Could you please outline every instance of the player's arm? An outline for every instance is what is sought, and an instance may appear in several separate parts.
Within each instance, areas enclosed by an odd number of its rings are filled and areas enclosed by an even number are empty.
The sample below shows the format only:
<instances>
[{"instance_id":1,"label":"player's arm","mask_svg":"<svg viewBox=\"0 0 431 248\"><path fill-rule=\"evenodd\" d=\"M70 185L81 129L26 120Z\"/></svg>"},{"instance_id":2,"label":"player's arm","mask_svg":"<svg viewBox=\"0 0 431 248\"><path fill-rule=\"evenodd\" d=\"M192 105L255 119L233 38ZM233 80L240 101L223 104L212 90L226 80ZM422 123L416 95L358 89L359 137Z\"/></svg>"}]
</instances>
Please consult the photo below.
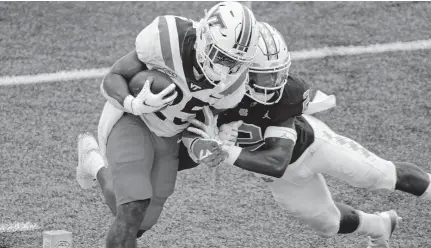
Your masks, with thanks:
<instances>
[{"instance_id":1,"label":"player's arm","mask_svg":"<svg viewBox=\"0 0 431 248\"><path fill-rule=\"evenodd\" d=\"M294 117L280 123L276 126L271 126L266 129L265 134L265 145L257 151L248 151L236 146L231 146L227 148L229 156L224 162L231 164L243 169L254 172L278 178L282 177L291 159L292 153L296 142L297 134L294 125Z\"/></svg>"},{"instance_id":2,"label":"player's arm","mask_svg":"<svg viewBox=\"0 0 431 248\"><path fill-rule=\"evenodd\" d=\"M204 106L202 110L197 114L196 119L188 121L195 126L194 127L190 127L185 130L182 135L182 141L185 146L186 147L190 157L195 163L204 163L209 166L218 165L222 161L227 158L228 154L221 147L222 143L218 140L217 120L217 116L213 114L212 110L208 106Z\"/></svg>"},{"instance_id":3,"label":"player's arm","mask_svg":"<svg viewBox=\"0 0 431 248\"><path fill-rule=\"evenodd\" d=\"M123 57L114 64L108 73L104 77L101 85L101 89L102 93L108 101L118 108L125 110L123 105L127 97L131 95L128 87L128 83L133 76L139 72L147 69L146 65L138 59L137 55L136 50L134 50Z\"/></svg>"},{"instance_id":4,"label":"player's arm","mask_svg":"<svg viewBox=\"0 0 431 248\"><path fill-rule=\"evenodd\" d=\"M154 21L140 32L136 39L135 46L135 50L122 58L114 65L104 79L101 87L102 93L113 105L122 110L137 115L155 112L169 105L177 97L177 92L174 93L176 85L172 84L156 95L152 93L150 89L154 79L149 77L144 84L140 92L136 97L131 94L128 88L128 83L132 77L142 70L147 70L149 64L157 62L160 56L155 53L160 45L158 23L160 18L156 18Z\"/></svg>"}]
</instances>

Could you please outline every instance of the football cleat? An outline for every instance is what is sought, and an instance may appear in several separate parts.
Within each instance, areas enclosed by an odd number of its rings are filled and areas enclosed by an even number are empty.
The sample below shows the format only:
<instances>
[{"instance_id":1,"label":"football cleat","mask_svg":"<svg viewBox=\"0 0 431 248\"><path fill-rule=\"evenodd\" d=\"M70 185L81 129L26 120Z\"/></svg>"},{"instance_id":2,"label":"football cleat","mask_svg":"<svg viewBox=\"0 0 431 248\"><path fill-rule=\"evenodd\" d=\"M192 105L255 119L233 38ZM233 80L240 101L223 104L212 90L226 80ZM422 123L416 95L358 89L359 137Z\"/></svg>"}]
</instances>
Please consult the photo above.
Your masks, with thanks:
<instances>
[{"instance_id":1,"label":"football cleat","mask_svg":"<svg viewBox=\"0 0 431 248\"><path fill-rule=\"evenodd\" d=\"M76 169L76 178L79 184L83 189L87 189L91 188L94 184L96 179L94 177L90 172L90 166L94 163L101 162L93 160L102 158L103 163L103 158L100 153L100 149L96 140L92 134L87 132L78 136L78 165Z\"/></svg>"},{"instance_id":2,"label":"football cleat","mask_svg":"<svg viewBox=\"0 0 431 248\"><path fill-rule=\"evenodd\" d=\"M397 224L401 219L394 210L379 213L375 213L380 216L382 219L385 226L384 234L378 237L369 237L369 240L367 248L389 248L389 240L392 234L395 229Z\"/></svg>"}]
</instances>

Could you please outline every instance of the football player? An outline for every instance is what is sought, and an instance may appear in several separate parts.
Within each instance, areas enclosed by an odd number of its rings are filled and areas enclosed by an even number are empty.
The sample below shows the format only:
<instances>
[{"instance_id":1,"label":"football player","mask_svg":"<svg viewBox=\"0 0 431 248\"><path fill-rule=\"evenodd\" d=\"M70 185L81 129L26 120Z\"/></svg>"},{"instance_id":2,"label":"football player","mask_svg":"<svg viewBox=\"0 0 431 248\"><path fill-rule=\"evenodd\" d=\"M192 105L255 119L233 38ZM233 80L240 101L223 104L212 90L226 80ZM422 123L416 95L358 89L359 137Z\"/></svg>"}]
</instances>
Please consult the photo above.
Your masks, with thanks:
<instances>
[{"instance_id":1,"label":"football player","mask_svg":"<svg viewBox=\"0 0 431 248\"><path fill-rule=\"evenodd\" d=\"M223 162L254 172L269 176L268 184L275 199L283 209L308 225L322 237L331 237L337 234L354 233L370 236L368 247L389 247L389 239L397 223L400 219L394 210L373 214L365 213L342 203L334 203L322 174L330 175L346 182L355 187L370 189L379 189L398 190L412 194L426 200L431 200L430 175L413 163L393 162L382 159L356 142L333 131L321 121L309 115L300 115L307 107L307 88L302 80L288 73L286 47L283 37L273 28L263 23L260 27L261 36L258 52L251 67L247 95L238 106L218 115L219 131L214 129L213 117L206 108L205 124L196 120L190 121L196 126L188 128L191 133L184 133L183 141L193 160L215 167L219 161L207 156L207 147L221 141L230 156ZM187 162L185 156L180 154L180 165ZM269 51L274 40L276 45L273 51ZM196 133L203 138L197 138L192 133ZM236 140L236 145L231 145Z\"/></svg>"},{"instance_id":2,"label":"football player","mask_svg":"<svg viewBox=\"0 0 431 248\"><path fill-rule=\"evenodd\" d=\"M104 190L106 182L101 175L108 173L104 164L108 165L113 191L103 191L106 199L116 217L107 235L106 248L136 247L136 238L155 224L166 200L173 193L178 167L178 153L180 134L189 124L188 120L192 119L203 106L209 105L216 109L226 109L235 106L242 98L245 92L245 83L248 79L248 68L253 60L257 47L258 34L255 17L248 8L237 2L222 2L211 8L200 22L176 16L160 16L140 32L136 39L135 49L115 63L103 80L101 89L108 102L105 106L99 124L99 139L100 151L95 138L88 134L80 135L78 142L79 163L77 169L77 179L82 188L92 187L94 179L101 177L99 183ZM139 72L145 70L159 70L170 76L174 83L158 94L151 93L150 88L151 84L157 84L157 79L148 79L141 91L136 97L132 96L128 87L128 81Z\"/></svg>"}]
</instances>

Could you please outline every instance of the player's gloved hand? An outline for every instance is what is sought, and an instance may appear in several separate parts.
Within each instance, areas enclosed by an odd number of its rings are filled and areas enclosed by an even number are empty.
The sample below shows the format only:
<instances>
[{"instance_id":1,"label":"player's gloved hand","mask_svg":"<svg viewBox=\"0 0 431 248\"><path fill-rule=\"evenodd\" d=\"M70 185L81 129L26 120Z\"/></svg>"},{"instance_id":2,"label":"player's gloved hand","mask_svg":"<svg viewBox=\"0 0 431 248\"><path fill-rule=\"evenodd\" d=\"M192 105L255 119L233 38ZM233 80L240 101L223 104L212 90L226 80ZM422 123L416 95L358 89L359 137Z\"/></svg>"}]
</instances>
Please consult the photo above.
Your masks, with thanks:
<instances>
[{"instance_id":1,"label":"player's gloved hand","mask_svg":"<svg viewBox=\"0 0 431 248\"><path fill-rule=\"evenodd\" d=\"M209 107L210 106L204 106L202 110L204 115L204 122L202 122L196 119L190 120L188 121L193 125L189 127L188 126L187 130L192 133L196 134L203 138L208 139L214 139L218 140L219 139L218 134L219 131L217 125L217 116L214 116L212 112Z\"/></svg>"},{"instance_id":2,"label":"player's gloved hand","mask_svg":"<svg viewBox=\"0 0 431 248\"><path fill-rule=\"evenodd\" d=\"M135 115L141 115L146 113L150 113L158 111L165 107L169 106L176 98L178 93L174 91L176 87L174 83L170 85L157 94L153 94L151 91L151 85L154 81L153 77L148 77L144 85L139 94L135 98L131 95L126 97L123 103L124 108L126 112L131 113Z\"/></svg>"},{"instance_id":3,"label":"player's gloved hand","mask_svg":"<svg viewBox=\"0 0 431 248\"><path fill-rule=\"evenodd\" d=\"M223 144L224 145L231 146L235 145L238 135L238 131L239 127L243 124L243 121L235 121L233 122L221 125L219 129L219 139Z\"/></svg>"},{"instance_id":4,"label":"player's gloved hand","mask_svg":"<svg viewBox=\"0 0 431 248\"><path fill-rule=\"evenodd\" d=\"M216 140L212 139L196 138L192 144L189 150L189 154L192 159L196 159L195 162L204 164L211 168L217 166L228 157L229 154L221 148L221 143Z\"/></svg>"}]
</instances>

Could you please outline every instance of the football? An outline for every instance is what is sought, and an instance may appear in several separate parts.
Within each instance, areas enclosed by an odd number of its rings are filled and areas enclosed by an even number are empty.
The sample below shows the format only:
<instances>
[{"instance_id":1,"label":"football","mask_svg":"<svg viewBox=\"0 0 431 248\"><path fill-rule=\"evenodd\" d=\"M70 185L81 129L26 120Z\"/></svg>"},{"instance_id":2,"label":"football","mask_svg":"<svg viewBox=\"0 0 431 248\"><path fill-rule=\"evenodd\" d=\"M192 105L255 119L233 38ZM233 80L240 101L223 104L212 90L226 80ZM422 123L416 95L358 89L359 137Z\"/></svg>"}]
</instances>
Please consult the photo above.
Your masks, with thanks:
<instances>
[{"instance_id":1,"label":"football","mask_svg":"<svg viewBox=\"0 0 431 248\"><path fill-rule=\"evenodd\" d=\"M145 83L148 77L153 77L153 82L151 85L150 89L152 93L156 94L160 92L167 87L172 83L174 83L172 79L169 76L162 72L155 70L145 70L138 73L130 80L129 85L129 90L131 94L135 97L138 95ZM174 92L168 95L169 96L174 93Z\"/></svg>"}]
</instances>

